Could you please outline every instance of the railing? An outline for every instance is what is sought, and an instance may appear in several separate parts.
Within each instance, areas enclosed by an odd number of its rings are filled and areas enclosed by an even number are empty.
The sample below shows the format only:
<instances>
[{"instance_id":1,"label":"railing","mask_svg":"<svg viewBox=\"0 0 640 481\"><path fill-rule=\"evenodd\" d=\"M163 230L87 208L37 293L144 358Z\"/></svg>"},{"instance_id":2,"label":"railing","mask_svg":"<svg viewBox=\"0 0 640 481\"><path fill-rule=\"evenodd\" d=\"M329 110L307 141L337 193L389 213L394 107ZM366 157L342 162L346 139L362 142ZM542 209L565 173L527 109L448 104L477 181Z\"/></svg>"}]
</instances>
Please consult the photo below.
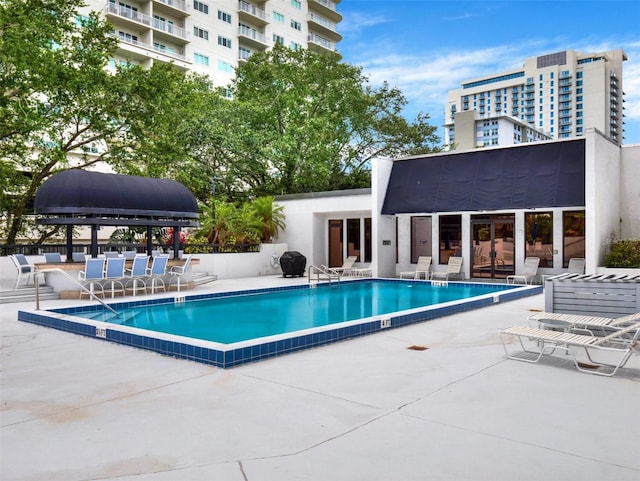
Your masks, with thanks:
<instances>
[{"instance_id":1,"label":"railing","mask_svg":"<svg viewBox=\"0 0 640 481\"><path fill-rule=\"evenodd\" d=\"M330 41L327 39L321 36L312 33L308 35L308 41L322 46L327 49L331 50L335 50L335 43Z\"/></svg>"},{"instance_id":2,"label":"railing","mask_svg":"<svg viewBox=\"0 0 640 481\"><path fill-rule=\"evenodd\" d=\"M308 269L308 280L310 284L312 280L312 275L315 271L316 277L316 282L320 282L321 277L331 283L334 279L340 281L341 276L339 272L326 266L322 265L311 265Z\"/></svg>"},{"instance_id":3,"label":"railing","mask_svg":"<svg viewBox=\"0 0 640 481\"><path fill-rule=\"evenodd\" d=\"M319 15L312 12L309 12L308 16L308 20L315 22L317 24L321 25L330 30L335 31L336 31L337 27L335 23Z\"/></svg>"},{"instance_id":4,"label":"railing","mask_svg":"<svg viewBox=\"0 0 640 481\"><path fill-rule=\"evenodd\" d=\"M264 20L266 17L265 11L255 6L250 3L243 0L240 0L238 4L239 10Z\"/></svg>"},{"instance_id":5,"label":"railing","mask_svg":"<svg viewBox=\"0 0 640 481\"><path fill-rule=\"evenodd\" d=\"M189 243L180 245L180 249L189 254L206 253L226 254L229 253L251 253L260 251L260 244L192 244ZM18 253L28 255L43 255L46 253L59 253L64 257L67 251L66 244L58 243L52 244L6 244L0 245L0 256L6 256ZM107 243L98 245L98 253L101 254L107 251L116 251L135 250L139 253L146 253L147 248L146 244L136 243ZM73 252L90 253L91 245L84 243L81 244L73 243ZM172 247L165 244L153 244L153 249L159 249L172 250Z\"/></svg>"},{"instance_id":6,"label":"railing","mask_svg":"<svg viewBox=\"0 0 640 481\"><path fill-rule=\"evenodd\" d=\"M187 39L188 33L185 29L177 26L169 22L160 20L141 13L135 10L118 5L110 3L105 7L107 12L107 13L121 17L149 27L169 33L180 38Z\"/></svg>"},{"instance_id":7,"label":"railing","mask_svg":"<svg viewBox=\"0 0 640 481\"><path fill-rule=\"evenodd\" d=\"M36 281L34 282L35 286L36 294L36 310L40 310L39 297L39 283L37 280L38 273L57 272L62 273L70 280L79 286L81 290L87 292L89 296L100 302L105 308L113 313L117 316L120 315L112 307L106 304L103 300L96 296L94 292L87 288L77 279L70 275L62 269L58 268L54 268L40 269L35 265L35 277Z\"/></svg>"},{"instance_id":8,"label":"railing","mask_svg":"<svg viewBox=\"0 0 640 481\"><path fill-rule=\"evenodd\" d=\"M158 1L158 2L185 12L187 12L188 8L187 3L181 0L155 0Z\"/></svg>"}]
</instances>

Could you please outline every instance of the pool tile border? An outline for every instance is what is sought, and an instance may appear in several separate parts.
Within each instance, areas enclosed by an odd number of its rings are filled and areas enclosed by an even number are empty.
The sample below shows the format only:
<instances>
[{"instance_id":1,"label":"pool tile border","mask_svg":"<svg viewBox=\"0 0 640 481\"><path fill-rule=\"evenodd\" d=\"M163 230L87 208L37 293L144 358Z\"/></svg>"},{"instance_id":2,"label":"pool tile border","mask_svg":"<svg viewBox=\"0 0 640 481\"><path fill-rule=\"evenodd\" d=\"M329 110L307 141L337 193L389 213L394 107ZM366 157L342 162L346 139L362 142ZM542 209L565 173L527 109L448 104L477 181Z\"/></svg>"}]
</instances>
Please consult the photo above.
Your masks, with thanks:
<instances>
[{"instance_id":1,"label":"pool tile border","mask_svg":"<svg viewBox=\"0 0 640 481\"><path fill-rule=\"evenodd\" d=\"M497 302L504 302L542 293L542 286L519 286L491 284L492 287L504 286L503 291L462 301L456 301L409 311L346 322L305 331L242 342L228 345L160 333L152 336L143 330L73 316L80 312L104 311L104 307L100 304L65 307L48 310L18 311L18 320L98 339L152 351L165 355L207 364L222 368L229 368L265 359L373 333L492 305ZM184 296L184 301L247 295L258 293L309 288L308 284L238 291L189 295ZM114 309L145 306L175 302L176 296L123 302L110 304ZM400 279L375 279L386 282L408 282ZM475 283L459 282L458 284L479 285ZM387 322L387 327L382 327L382 319ZM355 280L350 282L366 282L366 280Z\"/></svg>"}]
</instances>

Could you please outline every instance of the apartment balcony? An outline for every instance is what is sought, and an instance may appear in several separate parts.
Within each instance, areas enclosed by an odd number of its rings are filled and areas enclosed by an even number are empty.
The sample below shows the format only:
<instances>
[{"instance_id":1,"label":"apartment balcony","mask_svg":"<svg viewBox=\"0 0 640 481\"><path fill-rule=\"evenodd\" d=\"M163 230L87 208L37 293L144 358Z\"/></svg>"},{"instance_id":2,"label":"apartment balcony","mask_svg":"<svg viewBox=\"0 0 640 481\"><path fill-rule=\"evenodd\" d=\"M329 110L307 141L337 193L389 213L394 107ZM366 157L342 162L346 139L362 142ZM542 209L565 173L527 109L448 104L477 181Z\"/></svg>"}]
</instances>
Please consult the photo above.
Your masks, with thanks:
<instances>
[{"instance_id":1,"label":"apartment balcony","mask_svg":"<svg viewBox=\"0 0 640 481\"><path fill-rule=\"evenodd\" d=\"M240 26L238 30L239 42L246 44L257 49L261 51L269 47L269 45L264 34L254 29L244 26Z\"/></svg>"},{"instance_id":2,"label":"apartment balcony","mask_svg":"<svg viewBox=\"0 0 640 481\"><path fill-rule=\"evenodd\" d=\"M257 25L263 26L269 23L267 19L266 14L264 10L251 3L244 0L239 0L238 5L238 16L241 21L247 21Z\"/></svg>"},{"instance_id":3,"label":"apartment balcony","mask_svg":"<svg viewBox=\"0 0 640 481\"><path fill-rule=\"evenodd\" d=\"M571 117L571 111L569 110L564 110L559 112L558 116L560 119L569 118Z\"/></svg>"},{"instance_id":4,"label":"apartment balcony","mask_svg":"<svg viewBox=\"0 0 640 481\"><path fill-rule=\"evenodd\" d=\"M570 78L566 79L563 79L558 82L558 83L560 87L564 87L572 85L572 82Z\"/></svg>"},{"instance_id":5,"label":"apartment balcony","mask_svg":"<svg viewBox=\"0 0 640 481\"><path fill-rule=\"evenodd\" d=\"M333 42L317 34L313 33L309 33L308 38L308 48L311 50L323 52L328 52L326 51L335 52L336 50L336 46L335 42Z\"/></svg>"},{"instance_id":6,"label":"apartment balcony","mask_svg":"<svg viewBox=\"0 0 640 481\"><path fill-rule=\"evenodd\" d=\"M183 49L177 50L173 50L157 47L152 44L117 36L119 43L119 51L125 56L142 64L151 60L164 62L168 63L171 62L178 68L182 70L188 70L191 66L191 61L185 55Z\"/></svg>"},{"instance_id":7,"label":"apartment balcony","mask_svg":"<svg viewBox=\"0 0 640 481\"><path fill-rule=\"evenodd\" d=\"M116 24L127 25L137 31L141 31L140 27L144 27L145 30L151 28L160 33L160 37L164 37L173 41L178 40L184 42L188 42L188 32L183 28L177 26L172 23L165 21L161 21L145 14L125 8L122 6L110 3L105 8L107 18L111 21L115 20Z\"/></svg>"},{"instance_id":8,"label":"apartment balcony","mask_svg":"<svg viewBox=\"0 0 640 481\"><path fill-rule=\"evenodd\" d=\"M239 49L238 56L238 61L241 62L246 62L253 53L252 51L242 47Z\"/></svg>"},{"instance_id":9,"label":"apartment balcony","mask_svg":"<svg viewBox=\"0 0 640 481\"><path fill-rule=\"evenodd\" d=\"M184 17L189 16L189 4L182 0L154 0L154 13L166 12L171 14L177 17Z\"/></svg>"},{"instance_id":10,"label":"apartment balcony","mask_svg":"<svg viewBox=\"0 0 640 481\"><path fill-rule=\"evenodd\" d=\"M309 24L310 29L316 30L321 34L329 39L336 41L342 40L342 36L337 32L337 24L324 17L321 16L313 12L309 12L307 19L310 25Z\"/></svg>"},{"instance_id":11,"label":"apartment balcony","mask_svg":"<svg viewBox=\"0 0 640 481\"><path fill-rule=\"evenodd\" d=\"M533 84L527 84L525 87L525 92L528 93L535 92L535 85Z\"/></svg>"},{"instance_id":12,"label":"apartment balcony","mask_svg":"<svg viewBox=\"0 0 640 481\"><path fill-rule=\"evenodd\" d=\"M572 100L571 95L560 95L559 97L559 101L562 102L569 102Z\"/></svg>"},{"instance_id":13,"label":"apartment balcony","mask_svg":"<svg viewBox=\"0 0 640 481\"><path fill-rule=\"evenodd\" d=\"M342 16L337 12L336 4L340 2L335 2L328 0L308 0L308 6L309 10L317 12L321 15L332 20L336 22L340 22L342 20Z\"/></svg>"},{"instance_id":14,"label":"apartment balcony","mask_svg":"<svg viewBox=\"0 0 640 481\"><path fill-rule=\"evenodd\" d=\"M571 72L569 71L563 71L565 72L561 72L561 74L559 76L560 79L564 79L571 78Z\"/></svg>"}]
</instances>

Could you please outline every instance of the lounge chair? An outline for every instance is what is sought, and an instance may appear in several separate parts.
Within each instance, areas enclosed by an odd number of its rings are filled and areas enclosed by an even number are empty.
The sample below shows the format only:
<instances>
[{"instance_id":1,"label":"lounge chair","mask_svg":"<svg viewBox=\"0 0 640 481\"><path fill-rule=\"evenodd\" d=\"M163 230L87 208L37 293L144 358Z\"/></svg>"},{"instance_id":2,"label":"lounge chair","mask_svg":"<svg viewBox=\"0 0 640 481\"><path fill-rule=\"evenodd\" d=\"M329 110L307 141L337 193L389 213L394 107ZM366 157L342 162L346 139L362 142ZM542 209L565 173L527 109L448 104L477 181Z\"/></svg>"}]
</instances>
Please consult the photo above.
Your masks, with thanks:
<instances>
[{"instance_id":1,"label":"lounge chair","mask_svg":"<svg viewBox=\"0 0 640 481\"><path fill-rule=\"evenodd\" d=\"M88 289L92 295L98 295L95 288L99 288L100 294L104 297L104 290L101 281L103 280L104 274L105 258L87 258L85 261L85 266L84 270L79 271L78 277L84 287ZM84 293L84 290L81 290L80 299Z\"/></svg>"},{"instance_id":2,"label":"lounge chair","mask_svg":"<svg viewBox=\"0 0 640 481\"><path fill-rule=\"evenodd\" d=\"M555 354L557 350L563 351L570 356L578 370L593 374L605 376L613 376L629 359L632 353L637 352L640 329L640 321L629 326L616 330L609 335L600 337L584 334L578 334L572 330L565 332L534 328L526 326L515 326L498 331L507 357L511 359L534 363L539 361L543 355L551 356ZM514 336L519 340L523 353L533 354L534 358L522 357L522 352L518 355L509 353L505 337ZM587 367L578 360L576 352L581 350L585 352L587 358L593 366ZM612 359L615 355L618 361L614 363L594 360L595 353L605 355ZM525 342L531 344L532 348L526 346ZM595 370L605 367L603 371Z\"/></svg>"},{"instance_id":3,"label":"lounge chair","mask_svg":"<svg viewBox=\"0 0 640 481\"><path fill-rule=\"evenodd\" d=\"M443 279L448 280L452 277L459 277L464 280L464 275L462 269L463 258L459 257L451 256L449 258L446 271L442 272L434 271L431 275L431 279Z\"/></svg>"},{"instance_id":4,"label":"lounge chair","mask_svg":"<svg viewBox=\"0 0 640 481\"><path fill-rule=\"evenodd\" d=\"M335 271L340 275L351 275L351 272L355 263L357 259L357 256L349 256L346 260L341 267L337 267L331 268Z\"/></svg>"},{"instance_id":5,"label":"lounge chair","mask_svg":"<svg viewBox=\"0 0 640 481\"><path fill-rule=\"evenodd\" d=\"M143 255L138 255L133 259L133 263L130 269L125 269L125 292L131 290L134 297L138 291L148 292L147 291L145 280L147 274L148 258L146 255L142 254Z\"/></svg>"},{"instance_id":6,"label":"lounge chair","mask_svg":"<svg viewBox=\"0 0 640 481\"><path fill-rule=\"evenodd\" d=\"M73 262L85 262L86 256L83 252L73 252L72 254L72 258Z\"/></svg>"},{"instance_id":7,"label":"lounge chair","mask_svg":"<svg viewBox=\"0 0 640 481\"><path fill-rule=\"evenodd\" d=\"M584 274L585 268L585 258L571 258L569 262L567 274Z\"/></svg>"},{"instance_id":8,"label":"lounge chair","mask_svg":"<svg viewBox=\"0 0 640 481\"><path fill-rule=\"evenodd\" d=\"M112 299L114 297L116 292L121 292L124 296L125 290L124 286L125 268L125 263L126 259L123 257L108 257L106 260L106 266L105 271L103 289L110 285Z\"/></svg>"},{"instance_id":9,"label":"lounge chair","mask_svg":"<svg viewBox=\"0 0 640 481\"><path fill-rule=\"evenodd\" d=\"M533 327L541 327L549 329L557 329L578 328L591 331L597 331L600 333L610 332L631 323L640 322L640 313L634 313L624 316L616 318L591 316L578 314L574 314L543 312L538 312L528 317L528 320L533 324Z\"/></svg>"},{"instance_id":10,"label":"lounge chair","mask_svg":"<svg viewBox=\"0 0 640 481\"><path fill-rule=\"evenodd\" d=\"M129 250L131 251L123 251L123 253L122 254L125 259L130 260L134 260L138 254L137 255L137 251L133 250Z\"/></svg>"},{"instance_id":11,"label":"lounge chair","mask_svg":"<svg viewBox=\"0 0 640 481\"><path fill-rule=\"evenodd\" d=\"M412 277L415 279L420 279L423 273L425 280L430 278L430 268L432 260L432 256L419 256L415 271L404 271L400 273L400 279L404 278L405 276Z\"/></svg>"},{"instance_id":12,"label":"lounge chair","mask_svg":"<svg viewBox=\"0 0 640 481\"><path fill-rule=\"evenodd\" d=\"M523 281L524 284L532 284L537 277L537 273L540 261L540 257L527 257L523 266L522 272L520 274L512 275L507 276L507 283L513 284L517 281Z\"/></svg>"},{"instance_id":13,"label":"lounge chair","mask_svg":"<svg viewBox=\"0 0 640 481\"><path fill-rule=\"evenodd\" d=\"M16 267L18 276L16 282L15 288L18 288L22 277L26 277L26 281L25 286L29 284L29 278L33 283L35 287L36 274L37 272L35 266L29 263L24 254L14 254L10 256L10 257Z\"/></svg>"},{"instance_id":14,"label":"lounge chair","mask_svg":"<svg viewBox=\"0 0 640 481\"><path fill-rule=\"evenodd\" d=\"M170 286L174 279L178 280L177 281L177 289L179 293L182 281L190 266L190 262L192 257L193 256L189 255L185 257L185 261L183 265L179 266L172 266L169 271L170 277L169 282ZM188 281L186 284L188 285Z\"/></svg>"},{"instance_id":15,"label":"lounge chair","mask_svg":"<svg viewBox=\"0 0 640 481\"><path fill-rule=\"evenodd\" d=\"M62 263L63 261L61 256L59 252L55 252L53 253L45 253L44 255L46 264L47 263Z\"/></svg>"},{"instance_id":16,"label":"lounge chair","mask_svg":"<svg viewBox=\"0 0 640 481\"><path fill-rule=\"evenodd\" d=\"M151 268L148 268L146 274L147 279L146 279L145 283L150 284L151 292L154 293L160 288L159 284L162 284L162 289L166 292L164 280L168 259L168 255L157 254L152 261Z\"/></svg>"},{"instance_id":17,"label":"lounge chair","mask_svg":"<svg viewBox=\"0 0 640 481\"><path fill-rule=\"evenodd\" d=\"M114 251L108 251L104 252L104 257L108 259L109 258L116 258L120 257L120 254L118 252Z\"/></svg>"}]
</instances>

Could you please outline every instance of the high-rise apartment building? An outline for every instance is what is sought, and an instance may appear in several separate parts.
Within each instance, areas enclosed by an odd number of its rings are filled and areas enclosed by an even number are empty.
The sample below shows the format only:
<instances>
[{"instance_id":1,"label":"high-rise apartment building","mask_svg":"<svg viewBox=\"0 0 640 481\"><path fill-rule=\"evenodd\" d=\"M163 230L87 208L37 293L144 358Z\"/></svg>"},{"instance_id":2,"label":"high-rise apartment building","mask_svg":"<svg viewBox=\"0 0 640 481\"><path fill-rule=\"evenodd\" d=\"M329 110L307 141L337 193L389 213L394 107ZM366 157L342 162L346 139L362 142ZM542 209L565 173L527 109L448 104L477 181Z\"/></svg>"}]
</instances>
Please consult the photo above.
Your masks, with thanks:
<instances>
[{"instance_id":1,"label":"high-rise apartment building","mask_svg":"<svg viewBox=\"0 0 640 481\"><path fill-rule=\"evenodd\" d=\"M525 61L523 68L511 70L468 80L462 83L462 88L449 91L445 114L445 142L450 145L457 145L458 131L456 116L462 112L475 111L476 122L508 116L518 120L521 124L540 133L532 136L536 141L540 135L556 139L582 136L587 128L596 128L611 140L620 145L623 139L623 111L622 66L627 57L623 50L615 50L599 53L583 54L570 49L561 52L530 58ZM505 145L500 141L496 140L495 145ZM466 146L467 141L460 138Z\"/></svg>"},{"instance_id":2,"label":"high-rise apartment building","mask_svg":"<svg viewBox=\"0 0 640 481\"><path fill-rule=\"evenodd\" d=\"M119 47L112 62L113 67L118 62L131 62L143 65L151 65L154 61L171 62L180 69L208 75L217 86L224 86L234 75L234 69L241 62L246 61L252 53L266 50L279 43L294 49L304 48L320 51L336 51L336 45L342 38L336 28L342 18L335 8L341 0L114 0L89 0L87 9L102 11L107 19L114 27L114 33L120 40Z\"/></svg>"}]
</instances>

